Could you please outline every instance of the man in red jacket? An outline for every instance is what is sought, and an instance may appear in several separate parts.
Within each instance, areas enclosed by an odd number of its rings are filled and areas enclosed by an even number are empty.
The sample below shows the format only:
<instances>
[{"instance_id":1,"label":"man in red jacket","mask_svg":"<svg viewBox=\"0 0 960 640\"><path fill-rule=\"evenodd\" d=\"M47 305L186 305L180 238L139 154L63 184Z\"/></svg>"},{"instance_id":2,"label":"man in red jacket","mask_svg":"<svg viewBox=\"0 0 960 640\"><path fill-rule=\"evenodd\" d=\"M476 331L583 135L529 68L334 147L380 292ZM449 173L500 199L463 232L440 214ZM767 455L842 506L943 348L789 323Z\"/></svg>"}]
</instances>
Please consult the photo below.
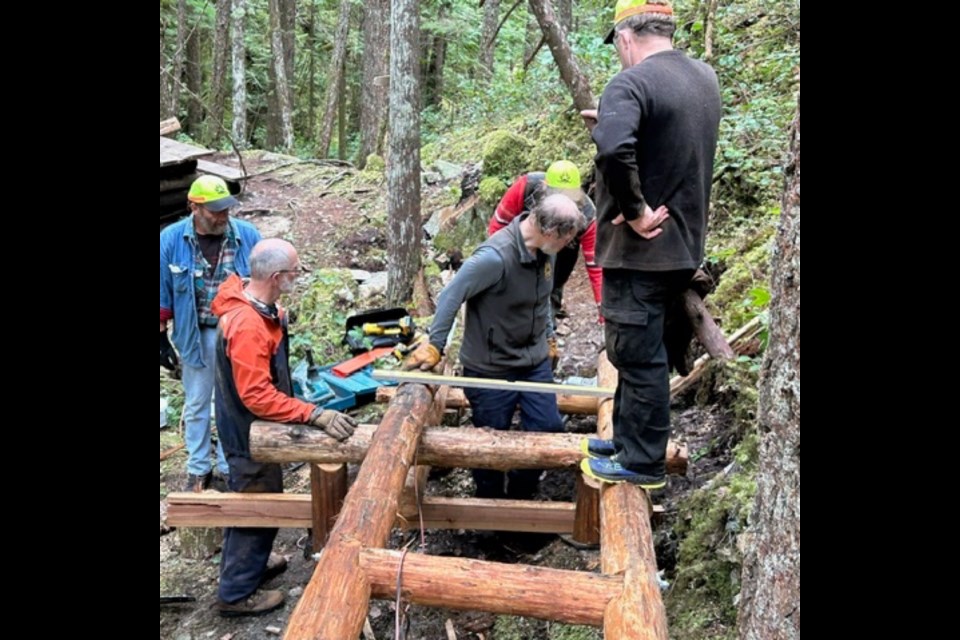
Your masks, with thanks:
<instances>
[{"instance_id":1,"label":"man in red jacket","mask_svg":"<svg viewBox=\"0 0 960 640\"><path fill-rule=\"evenodd\" d=\"M552 163L546 172L530 172L519 177L511 186L502 198L488 224L488 236L509 225L513 218L525 211L531 211L548 195L559 193L566 195L577 204L587 224L568 245L557 254L554 275L554 287L551 293L551 304L555 315L561 313L563 288L577 262L577 247L582 251L586 268L598 308L601 302L602 271L595 261L596 225L596 211L593 203L581 189L580 174L576 165L565 160Z\"/></svg>"},{"instance_id":2,"label":"man in red jacket","mask_svg":"<svg viewBox=\"0 0 960 640\"><path fill-rule=\"evenodd\" d=\"M349 416L293 398L288 356L287 322L284 309L275 304L282 294L293 292L295 278L301 269L296 250L290 243L276 238L258 242L250 254L250 280L245 283L235 273L224 282L213 302L213 312L220 318L216 354L216 412L219 432L230 470L229 488L237 492L282 493L282 473L279 464L263 464L251 460L249 444L250 424L257 419L300 424L319 428L338 440L344 440L353 434L356 424ZM222 617L261 615L282 605L284 598L282 591L256 591L262 581L277 528L225 528L224 534L217 608Z\"/></svg>"}]
</instances>

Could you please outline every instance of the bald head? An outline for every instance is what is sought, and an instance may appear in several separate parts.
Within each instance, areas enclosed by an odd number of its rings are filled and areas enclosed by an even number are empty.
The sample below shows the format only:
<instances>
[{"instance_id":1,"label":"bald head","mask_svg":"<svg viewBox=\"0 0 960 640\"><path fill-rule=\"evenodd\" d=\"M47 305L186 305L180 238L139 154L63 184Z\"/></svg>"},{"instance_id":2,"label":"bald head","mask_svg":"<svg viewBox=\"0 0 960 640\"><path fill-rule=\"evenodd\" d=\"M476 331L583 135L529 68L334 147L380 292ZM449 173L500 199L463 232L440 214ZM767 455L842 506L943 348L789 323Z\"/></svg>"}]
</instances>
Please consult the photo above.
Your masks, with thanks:
<instances>
[{"instance_id":1,"label":"bald head","mask_svg":"<svg viewBox=\"0 0 960 640\"><path fill-rule=\"evenodd\" d=\"M576 203L567 196L562 194L553 194L546 197L532 210L541 233L548 233L552 232L561 237L567 236L580 231L583 227L584 219Z\"/></svg>"},{"instance_id":2,"label":"bald head","mask_svg":"<svg viewBox=\"0 0 960 640\"><path fill-rule=\"evenodd\" d=\"M290 242L275 238L259 241L250 252L250 268L252 280L264 280L269 278L276 272L295 269L298 262L298 258L296 250Z\"/></svg>"}]
</instances>

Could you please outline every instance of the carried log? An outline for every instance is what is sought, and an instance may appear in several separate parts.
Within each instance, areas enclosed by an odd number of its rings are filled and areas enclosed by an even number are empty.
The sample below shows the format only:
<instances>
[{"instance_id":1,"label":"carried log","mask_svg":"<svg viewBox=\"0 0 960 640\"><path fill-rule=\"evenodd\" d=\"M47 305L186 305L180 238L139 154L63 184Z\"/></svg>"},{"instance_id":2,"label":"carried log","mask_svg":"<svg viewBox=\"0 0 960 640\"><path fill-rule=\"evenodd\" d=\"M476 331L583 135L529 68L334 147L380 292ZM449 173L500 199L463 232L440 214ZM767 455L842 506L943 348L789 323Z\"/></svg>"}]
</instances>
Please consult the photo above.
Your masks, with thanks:
<instances>
[{"instance_id":1,"label":"carried log","mask_svg":"<svg viewBox=\"0 0 960 640\"><path fill-rule=\"evenodd\" d=\"M695 334L708 353L715 358L733 359L734 354L722 332L716 324L700 296L691 289L687 289L682 296L684 310L691 323Z\"/></svg>"},{"instance_id":2,"label":"carried log","mask_svg":"<svg viewBox=\"0 0 960 640\"><path fill-rule=\"evenodd\" d=\"M418 464L430 466L497 469L501 470L529 468L533 469L562 468L576 465L583 458L579 441L585 436L577 434L506 431L468 427L461 428L429 427L423 431L417 456ZM279 463L306 462L332 464L362 461L377 430L376 425L360 425L349 440L339 442L319 430L295 425L255 421L250 431L250 450L254 461ZM687 449L672 442L668 446L667 471L673 474L685 474L687 465Z\"/></svg>"},{"instance_id":3,"label":"carried log","mask_svg":"<svg viewBox=\"0 0 960 640\"><path fill-rule=\"evenodd\" d=\"M401 591L403 599L416 604L464 610L481 610L500 614L526 616L572 624L600 625L608 602L623 590L620 578L583 572L456 558L438 557L408 552L403 559L401 574ZM360 554L360 568L369 581L373 598L395 599L401 552L379 549L364 549ZM348 637L330 635L324 638Z\"/></svg>"},{"instance_id":4,"label":"carried log","mask_svg":"<svg viewBox=\"0 0 960 640\"><path fill-rule=\"evenodd\" d=\"M370 445L367 458L346 498L339 517L312 577L290 618L284 637L290 640L319 638L356 639L361 633L369 605L370 585L363 571L358 571L360 554L364 547L384 547L396 516L401 490L417 449L417 444L432 402L431 392L424 385L405 385L399 391L387 410Z\"/></svg>"}]
</instances>

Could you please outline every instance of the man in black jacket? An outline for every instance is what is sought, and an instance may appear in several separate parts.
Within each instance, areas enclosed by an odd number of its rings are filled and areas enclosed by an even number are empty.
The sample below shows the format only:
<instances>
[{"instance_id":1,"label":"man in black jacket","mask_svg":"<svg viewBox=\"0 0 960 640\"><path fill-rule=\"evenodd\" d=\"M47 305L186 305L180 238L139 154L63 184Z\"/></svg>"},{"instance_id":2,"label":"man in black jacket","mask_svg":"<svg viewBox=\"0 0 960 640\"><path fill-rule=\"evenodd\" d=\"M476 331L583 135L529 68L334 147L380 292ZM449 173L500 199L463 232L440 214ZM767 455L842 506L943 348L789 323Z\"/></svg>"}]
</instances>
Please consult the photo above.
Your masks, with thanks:
<instances>
[{"instance_id":1,"label":"man in black jacket","mask_svg":"<svg viewBox=\"0 0 960 640\"><path fill-rule=\"evenodd\" d=\"M581 445L588 458L581 462L583 472L606 482L630 482L652 490L665 485L665 454L669 431L669 386L667 358L663 338L665 308L673 297L683 292L703 258L712 173L721 110L718 81L711 67L672 48L675 18L666 0L618 0L613 29L605 41L614 43L624 69L604 89L598 112L582 112L597 146L597 261L603 269L603 308L607 354L619 373L613 416L614 440L587 439Z\"/></svg>"},{"instance_id":2,"label":"man in black jacket","mask_svg":"<svg viewBox=\"0 0 960 640\"><path fill-rule=\"evenodd\" d=\"M555 255L584 227L583 217L575 203L564 194L546 196L531 212L516 216L510 224L481 244L440 294L429 340L404 361L404 368L428 370L439 362L455 317L462 303L466 302L466 319L460 356L465 376L514 381L553 382L551 356L555 344L550 313L550 293L553 288ZM522 428L527 431L558 432L563 428L554 394L467 388L465 393L470 403L474 426L509 430L516 408L520 408ZM529 499L536 493L540 471L527 469L509 471L506 489L504 472L477 468L474 472L477 498Z\"/></svg>"}]
</instances>

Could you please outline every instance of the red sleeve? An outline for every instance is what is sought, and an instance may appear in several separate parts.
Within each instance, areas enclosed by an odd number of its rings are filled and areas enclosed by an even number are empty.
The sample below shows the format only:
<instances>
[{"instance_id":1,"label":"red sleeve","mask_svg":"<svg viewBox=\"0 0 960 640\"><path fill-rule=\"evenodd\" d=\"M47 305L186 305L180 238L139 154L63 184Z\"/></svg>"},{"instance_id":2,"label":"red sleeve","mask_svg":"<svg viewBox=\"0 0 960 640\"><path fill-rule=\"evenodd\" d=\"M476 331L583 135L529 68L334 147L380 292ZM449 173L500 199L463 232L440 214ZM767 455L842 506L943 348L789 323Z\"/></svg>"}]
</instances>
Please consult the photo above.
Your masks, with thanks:
<instances>
[{"instance_id":1,"label":"red sleeve","mask_svg":"<svg viewBox=\"0 0 960 640\"><path fill-rule=\"evenodd\" d=\"M488 229L488 236L505 227L513 220L513 218L522 212L524 207L524 195L527 183L527 175L525 174L513 183L502 198L489 222Z\"/></svg>"},{"instance_id":2,"label":"red sleeve","mask_svg":"<svg viewBox=\"0 0 960 640\"><path fill-rule=\"evenodd\" d=\"M163 308L161 307L159 311L159 321L162 323L167 321L173 318L173 314L172 310Z\"/></svg>"},{"instance_id":3,"label":"red sleeve","mask_svg":"<svg viewBox=\"0 0 960 640\"><path fill-rule=\"evenodd\" d=\"M279 326L275 332L267 332L259 319L234 318L232 322L224 323L224 335L227 342L227 354L232 366L233 381L239 397L246 407L260 419L288 423L306 423L315 407L311 404L284 394L273 384L270 374L270 362L282 336Z\"/></svg>"},{"instance_id":4,"label":"red sleeve","mask_svg":"<svg viewBox=\"0 0 960 640\"><path fill-rule=\"evenodd\" d=\"M596 220L591 220L580 241L580 245L588 275L590 280L596 302L600 304L602 297L602 268L596 264L595 252L596 238Z\"/></svg>"}]
</instances>

